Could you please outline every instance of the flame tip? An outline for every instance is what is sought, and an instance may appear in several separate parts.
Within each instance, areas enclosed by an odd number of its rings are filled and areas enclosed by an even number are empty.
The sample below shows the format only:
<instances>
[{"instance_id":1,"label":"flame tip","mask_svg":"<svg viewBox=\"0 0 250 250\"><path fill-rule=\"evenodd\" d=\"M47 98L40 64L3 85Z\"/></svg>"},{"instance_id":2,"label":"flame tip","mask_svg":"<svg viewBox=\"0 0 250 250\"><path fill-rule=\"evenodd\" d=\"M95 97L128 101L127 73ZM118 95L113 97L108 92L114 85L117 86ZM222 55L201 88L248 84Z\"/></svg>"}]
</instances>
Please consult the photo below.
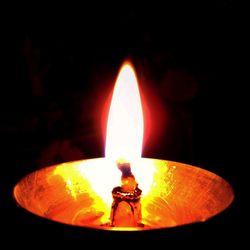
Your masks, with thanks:
<instances>
[{"instance_id":1,"label":"flame tip","mask_svg":"<svg viewBox=\"0 0 250 250\"><path fill-rule=\"evenodd\" d=\"M143 114L137 78L133 65L130 60L125 60L121 67L115 84L113 95L109 112L108 119L106 137L106 144L105 155L107 158L111 158L115 161L122 159L129 161L133 159L141 157L143 134Z\"/></svg>"}]
</instances>

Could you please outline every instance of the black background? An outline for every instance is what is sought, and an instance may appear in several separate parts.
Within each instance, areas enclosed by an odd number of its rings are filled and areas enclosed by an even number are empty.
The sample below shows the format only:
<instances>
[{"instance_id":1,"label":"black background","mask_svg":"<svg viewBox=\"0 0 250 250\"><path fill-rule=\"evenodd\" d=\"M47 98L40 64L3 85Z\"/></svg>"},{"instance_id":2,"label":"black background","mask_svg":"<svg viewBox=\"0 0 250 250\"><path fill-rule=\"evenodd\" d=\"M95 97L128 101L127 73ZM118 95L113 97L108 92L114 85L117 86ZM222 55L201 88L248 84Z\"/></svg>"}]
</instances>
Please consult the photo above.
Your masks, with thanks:
<instances>
[{"instance_id":1,"label":"black background","mask_svg":"<svg viewBox=\"0 0 250 250\"><path fill-rule=\"evenodd\" d=\"M243 161L244 151L242 144L247 135L243 120L247 113L243 85L239 75L241 48L241 25L236 6L231 1L217 1L209 4L183 3L146 4L138 5L125 3L121 6L113 5L102 5L76 7L58 6L54 9L45 6L29 7L25 11L17 10L6 16L6 25L2 50L4 70L1 86L1 141L2 145L1 192L2 228L5 233L0 233L3 240L12 237L11 243L17 239L20 244L26 244L32 239L43 242L78 243L83 244L88 238L95 243L103 239L113 240L145 242L149 240L155 242L163 240L167 244L197 243L202 244L243 244L244 239L242 204L244 193L242 177L247 168ZM148 111L151 118L151 130L145 143L143 156L184 162L205 168L225 178L233 186L236 196L232 206L220 215L205 223L172 229L150 232L126 234L94 231L53 223L36 217L16 207L12 195L12 190L16 182L28 173L46 165L83 158L102 157L104 150L103 128L101 126L102 112L111 91L120 66L126 58L130 58L135 66L142 91L147 102ZM48 151L53 155L48 157Z\"/></svg>"}]
</instances>

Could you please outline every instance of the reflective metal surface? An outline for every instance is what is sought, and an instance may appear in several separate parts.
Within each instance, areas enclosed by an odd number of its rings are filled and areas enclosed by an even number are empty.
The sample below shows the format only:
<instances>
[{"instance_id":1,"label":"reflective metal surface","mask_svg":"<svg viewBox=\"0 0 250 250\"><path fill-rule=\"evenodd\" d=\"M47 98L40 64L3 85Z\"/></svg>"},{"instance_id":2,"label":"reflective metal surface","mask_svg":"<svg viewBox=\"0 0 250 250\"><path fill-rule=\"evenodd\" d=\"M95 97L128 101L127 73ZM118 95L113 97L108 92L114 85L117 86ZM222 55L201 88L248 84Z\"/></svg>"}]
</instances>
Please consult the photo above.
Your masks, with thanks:
<instances>
[{"instance_id":1,"label":"reflective metal surface","mask_svg":"<svg viewBox=\"0 0 250 250\"><path fill-rule=\"evenodd\" d=\"M139 186L142 190L141 206L142 212L142 222L145 227L133 228L119 228L106 226L109 222L111 207L111 200L105 199L105 194L108 198L113 196L108 190L117 185L112 183L112 176L104 169L108 164L104 158L98 158L66 163L41 169L30 174L18 182L14 188L14 197L18 205L32 213L48 219L63 223L86 227L96 228L108 230L148 230L162 228L173 227L198 222L202 222L216 215L228 207L233 200L234 196L232 188L228 182L219 176L206 170L189 165L171 161L142 158L139 164L145 173L145 177L150 172L152 179L148 178L146 186L138 179ZM92 176L99 177L94 183ZM99 188L94 188L96 182L98 182Z\"/></svg>"}]
</instances>

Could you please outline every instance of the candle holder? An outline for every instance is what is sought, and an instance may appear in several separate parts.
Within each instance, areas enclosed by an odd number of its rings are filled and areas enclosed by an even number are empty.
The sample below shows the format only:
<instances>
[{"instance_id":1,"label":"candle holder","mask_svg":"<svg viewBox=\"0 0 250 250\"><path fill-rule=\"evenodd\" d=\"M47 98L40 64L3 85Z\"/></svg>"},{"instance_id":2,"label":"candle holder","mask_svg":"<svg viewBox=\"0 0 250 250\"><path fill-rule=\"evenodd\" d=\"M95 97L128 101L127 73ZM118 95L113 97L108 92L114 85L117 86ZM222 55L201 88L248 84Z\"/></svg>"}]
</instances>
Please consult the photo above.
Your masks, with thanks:
<instances>
[{"instance_id":1,"label":"candle holder","mask_svg":"<svg viewBox=\"0 0 250 250\"><path fill-rule=\"evenodd\" d=\"M15 186L13 192L15 200L20 207L40 217L57 222L81 227L108 230L136 231L175 227L199 222L203 222L217 215L227 208L232 202L234 198L234 193L232 188L228 182L221 177L204 169L182 163L164 160L146 158L142 158L135 163L133 170L142 192L140 199L141 219L142 226L120 227L113 226L110 222L112 202L112 189L117 186L116 181L120 182L120 175L112 175L112 170L114 166L105 158L97 158L65 163L44 168L31 173L19 181ZM144 174L140 175L143 170Z\"/></svg>"}]
</instances>

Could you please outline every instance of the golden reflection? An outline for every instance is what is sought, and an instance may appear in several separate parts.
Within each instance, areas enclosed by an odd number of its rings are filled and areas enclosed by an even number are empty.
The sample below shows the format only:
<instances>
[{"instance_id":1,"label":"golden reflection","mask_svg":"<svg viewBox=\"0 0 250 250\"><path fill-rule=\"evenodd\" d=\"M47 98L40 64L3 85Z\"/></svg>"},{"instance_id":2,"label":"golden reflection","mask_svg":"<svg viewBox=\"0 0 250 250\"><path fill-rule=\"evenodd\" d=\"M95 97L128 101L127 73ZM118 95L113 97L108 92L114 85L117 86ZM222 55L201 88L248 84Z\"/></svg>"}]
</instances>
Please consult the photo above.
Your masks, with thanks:
<instances>
[{"instance_id":1,"label":"golden reflection","mask_svg":"<svg viewBox=\"0 0 250 250\"><path fill-rule=\"evenodd\" d=\"M142 230L171 227L197 222L201 222L206 220L219 213L228 207L232 201L234 196L231 186L222 178L206 170L185 164L170 161L144 158L137 161L138 167L138 172L144 166L144 172L150 172L142 177L136 177L142 192L141 202L142 216L142 222L145 226L141 228L124 228L108 227L112 198L112 189L116 186L120 184L120 170L114 171L114 167L106 158L98 158L65 163L45 168L32 173L21 180L14 188L14 195L17 202L25 209L35 214L48 219L63 223L86 227L91 227L109 230Z\"/></svg>"}]
</instances>

